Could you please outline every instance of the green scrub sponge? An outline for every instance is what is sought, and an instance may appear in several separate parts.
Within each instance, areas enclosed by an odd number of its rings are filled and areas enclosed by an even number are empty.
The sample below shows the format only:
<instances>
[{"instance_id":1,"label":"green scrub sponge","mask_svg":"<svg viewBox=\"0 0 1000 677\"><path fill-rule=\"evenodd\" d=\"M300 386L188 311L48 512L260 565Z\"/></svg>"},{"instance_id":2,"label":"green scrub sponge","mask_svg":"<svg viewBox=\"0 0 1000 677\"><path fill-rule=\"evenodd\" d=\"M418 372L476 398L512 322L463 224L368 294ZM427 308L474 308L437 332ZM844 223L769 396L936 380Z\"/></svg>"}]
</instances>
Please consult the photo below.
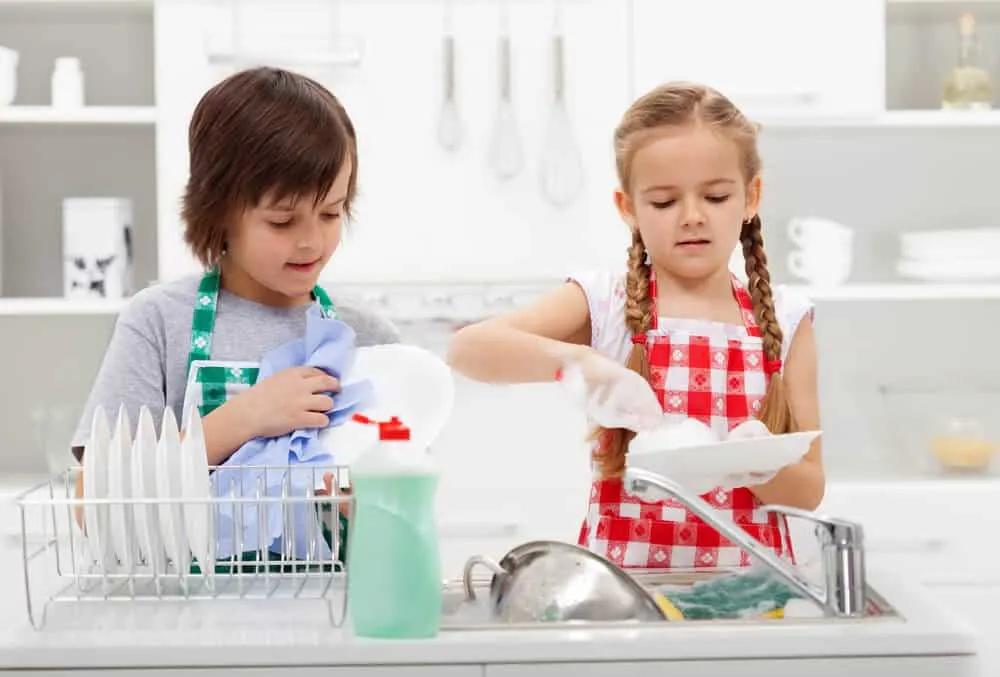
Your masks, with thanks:
<instances>
[{"instance_id":1,"label":"green scrub sponge","mask_svg":"<svg viewBox=\"0 0 1000 677\"><path fill-rule=\"evenodd\" d=\"M783 617L783 610L788 601L802 598L769 570L755 568L697 583L692 586L667 586L659 588L656 592L663 596L687 620L736 619L769 617L778 618Z\"/></svg>"}]
</instances>

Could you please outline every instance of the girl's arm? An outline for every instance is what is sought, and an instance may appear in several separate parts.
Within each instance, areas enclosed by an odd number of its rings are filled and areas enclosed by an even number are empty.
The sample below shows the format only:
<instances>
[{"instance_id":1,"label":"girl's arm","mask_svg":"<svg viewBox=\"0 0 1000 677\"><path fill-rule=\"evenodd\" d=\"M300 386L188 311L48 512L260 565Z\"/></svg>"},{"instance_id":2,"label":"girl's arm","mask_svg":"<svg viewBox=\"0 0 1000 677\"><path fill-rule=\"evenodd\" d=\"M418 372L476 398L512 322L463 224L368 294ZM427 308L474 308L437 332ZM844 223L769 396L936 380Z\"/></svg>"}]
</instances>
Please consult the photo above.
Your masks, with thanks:
<instances>
[{"instance_id":1,"label":"girl's arm","mask_svg":"<svg viewBox=\"0 0 1000 677\"><path fill-rule=\"evenodd\" d=\"M591 331L589 308L586 296L577 283L567 282L549 293L533 304L505 315L485 320L462 328L452 337L447 360L455 370L474 380L495 383L519 383L552 381L559 369L570 359L590 350Z\"/></svg>"},{"instance_id":2,"label":"girl's arm","mask_svg":"<svg viewBox=\"0 0 1000 677\"><path fill-rule=\"evenodd\" d=\"M801 431L820 430L817 379L817 357L814 331L811 319L807 316L801 321L790 346L783 374L785 388L792 414ZM750 488L763 503L787 505L813 511L821 504L825 491L825 475L822 461L821 440L816 439L810 449L800 461L781 470L774 478L763 484Z\"/></svg>"}]
</instances>

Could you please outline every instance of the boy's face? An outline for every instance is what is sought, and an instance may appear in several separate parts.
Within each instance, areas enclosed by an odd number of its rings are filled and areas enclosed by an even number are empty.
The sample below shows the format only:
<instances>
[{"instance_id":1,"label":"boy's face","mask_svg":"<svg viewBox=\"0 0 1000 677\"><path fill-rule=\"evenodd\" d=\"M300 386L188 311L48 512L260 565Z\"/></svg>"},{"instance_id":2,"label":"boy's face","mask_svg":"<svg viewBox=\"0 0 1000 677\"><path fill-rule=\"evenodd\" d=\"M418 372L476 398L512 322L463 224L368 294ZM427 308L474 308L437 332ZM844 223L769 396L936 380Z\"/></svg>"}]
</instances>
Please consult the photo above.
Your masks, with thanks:
<instances>
[{"instance_id":1,"label":"boy's face","mask_svg":"<svg viewBox=\"0 0 1000 677\"><path fill-rule=\"evenodd\" d=\"M264 289L292 302L307 300L321 273L340 243L343 223L342 218L352 170L351 162L347 161L341 169L328 194L318 201L312 196L304 196L295 201L288 199L276 201L266 196L258 205L247 209L234 226L227 240L227 258Z\"/></svg>"}]
</instances>

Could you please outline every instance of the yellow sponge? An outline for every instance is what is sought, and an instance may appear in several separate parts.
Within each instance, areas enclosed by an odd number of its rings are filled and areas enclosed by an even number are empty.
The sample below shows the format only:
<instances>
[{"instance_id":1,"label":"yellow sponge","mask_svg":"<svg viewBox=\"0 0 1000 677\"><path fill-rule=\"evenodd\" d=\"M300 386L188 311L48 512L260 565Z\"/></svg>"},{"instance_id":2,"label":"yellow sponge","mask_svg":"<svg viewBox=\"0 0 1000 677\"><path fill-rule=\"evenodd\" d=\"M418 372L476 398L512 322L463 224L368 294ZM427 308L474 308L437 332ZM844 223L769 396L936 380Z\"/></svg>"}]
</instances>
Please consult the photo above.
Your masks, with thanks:
<instances>
[{"instance_id":1,"label":"yellow sponge","mask_svg":"<svg viewBox=\"0 0 1000 677\"><path fill-rule=\"evenodd\" d=\"M664 613L668 621L676 621L685 620L682 612L667 598L661 592L655 592L654 595L656 601L659 607Z\"/></svg>"}]
</instances>

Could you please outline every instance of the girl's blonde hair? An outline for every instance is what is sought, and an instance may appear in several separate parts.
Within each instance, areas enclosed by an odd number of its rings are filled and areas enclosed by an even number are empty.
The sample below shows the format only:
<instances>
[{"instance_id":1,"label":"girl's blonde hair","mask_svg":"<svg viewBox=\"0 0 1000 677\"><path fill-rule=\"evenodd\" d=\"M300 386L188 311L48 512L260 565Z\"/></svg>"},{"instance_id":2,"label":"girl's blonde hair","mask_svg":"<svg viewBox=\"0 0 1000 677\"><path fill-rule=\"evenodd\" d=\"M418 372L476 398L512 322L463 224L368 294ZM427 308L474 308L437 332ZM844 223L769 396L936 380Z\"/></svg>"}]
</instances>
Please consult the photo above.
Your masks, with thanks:
<instances>
[{"instance_id":1,"label":"girl's blonde hair","mask_svg":"<svg viewBox=\"0 0 1000 677\"><path fill-rule=\"evenodd\" d=\"M761 163L757 147L757 127L745 117L729 99L709 87L687 83L668 83L651 91L635 101L625 113L614 134L617 174L622 190L629 192L633 157L637 152L661 127L703 124L728 136L739 148L744 177L748 183L760 173ZM796 426L790 411L780 373L783 334L776 317L759 215L742 224L741 238L755 320L761 333L766 371L770 378L758 417L772 433L779 434L794 430ZM644 335L652 326L655 309L650 293L651 267L647 260L645 246L636 228L628 252L628 269L626 281L625 322L633 337ZM618 476L624 471L627 446L635 434L625 429L598 429L594 435L599 442L594 458L603 477ZM649 380L650 374L646 346L635 342L625 365Z\"/></svg>"}]
</instances>

